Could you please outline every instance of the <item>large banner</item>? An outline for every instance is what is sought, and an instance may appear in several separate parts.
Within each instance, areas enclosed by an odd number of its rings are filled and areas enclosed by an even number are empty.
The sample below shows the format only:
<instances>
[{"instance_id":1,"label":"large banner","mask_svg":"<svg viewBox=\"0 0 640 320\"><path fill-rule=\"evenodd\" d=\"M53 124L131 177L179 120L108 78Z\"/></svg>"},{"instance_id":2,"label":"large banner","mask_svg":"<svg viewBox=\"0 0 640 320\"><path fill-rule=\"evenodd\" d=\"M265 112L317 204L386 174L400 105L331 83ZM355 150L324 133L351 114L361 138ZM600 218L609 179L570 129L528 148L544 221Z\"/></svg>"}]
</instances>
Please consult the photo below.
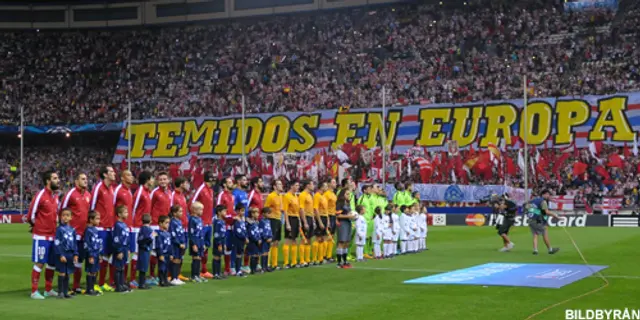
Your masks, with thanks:
<instances>
[{"instance_id":1,"label":"large banner","mask_svg":"<svg viewBox=\"0 0 640 320\"><path fill-rule=\"evenodd\" d=\"M506 194L518 204L521 205L524 203L525 195L524 189L510 187L502 185L455 185L433 184L413 184L413 192L419 192L422 201L443 202L477 202L486 201L493 194L501 195ZM397 190L391 183L386 186L386 193L390 201Z\"/></svg>"},{"instance_id":2,"label":"large banner","mask_svg":"<svg viewBox=\"0 0 640 320\"><path fill-rule=\"evenodd\" d=\"M456 141L459 148L467 148L472 144L482 148L492 144L499 145L503 139L507 146L521 147L524 130L522 100L507 100L491 102L455 105L442 104L388 108L386 116L386 122L383 127L381 109L352 109L346 112L335 110L324 110L308 113L251 114L246 117L243 134L240 116L218 118L208 117L134 121L131 126L131 156L133 161L148 161L181 162L193 156L208 158L241 156L243 147L247 153L258 149L266 153L286 152L291 153L313 152L322 149L337 148L346 143L363 144L369 147L379 146L385 129L387 146L396 152L403 152L415 145L443 150L449 140ZM575 141L577 147L587 146L590 141L603 141L609 143L632 143L640 124L640 93L606 96L590 96L579 98L550 98L530 100L527 110L528 126L528 143L532 145L549 146L566 146ZM123 129L113 161L118 163L127 157L128 133Z\"/></svg>"}]
</instances>

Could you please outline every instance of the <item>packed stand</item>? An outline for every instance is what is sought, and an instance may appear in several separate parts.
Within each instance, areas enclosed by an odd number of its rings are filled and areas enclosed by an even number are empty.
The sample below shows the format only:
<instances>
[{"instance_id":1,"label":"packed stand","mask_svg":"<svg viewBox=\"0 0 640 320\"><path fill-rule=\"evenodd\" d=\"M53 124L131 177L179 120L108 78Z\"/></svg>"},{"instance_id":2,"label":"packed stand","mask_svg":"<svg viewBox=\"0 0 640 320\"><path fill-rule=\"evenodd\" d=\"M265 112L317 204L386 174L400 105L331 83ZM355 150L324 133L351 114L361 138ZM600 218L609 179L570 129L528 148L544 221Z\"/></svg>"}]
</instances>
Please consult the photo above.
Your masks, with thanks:
<instances>
[{"instance_id":1,"label":"packed stand","mask_svg":"<svg viewBox=\"0 0 640 320\"><path fill-rule=\"evenodd\" d=\"M97 171L100 165L109 162L113 154L112 150L102 148L86 147L70 147L52 146L50 147L25 147L24 154L24 191L26 207L31 200L37 190L41 189L41 173L47 170L54 170L59 173L65 189L71 187L74 175L79 172L85 172L91 177L97 177ZM0 208L19 208L20 166L20 155L19 148L13 147L3 147L3 156L0 160Z\"/></svg>"},{"instance_id":2,"label":"packed stand","mask_svg":"<svg viewBox=\"0 0 640 320\"><path fill-rule=\"evenodd\" d=\"M19 105L25 106L26 122L32 124L115 122L125 120L129 102L135 119L210 115L219 116L239 113L241 96L246 95L247 112L307 111L345 106L361 108L381 105L380 90L384 84L388 89L391 105L478 101L522 97L522 74L529 74L531 92L537 96L600 94L638 90L638 35L619 37L611 41L610 23L616 15L612 11L564 14L562 7L553 5L525 8L494 4L489 0L475 7L453 10L436 7L403 5L367 11L363 8L319 14L267 17L259 21L222 21L206 25L119 30L89 30L58 32L30 31L0 33L0 68L2 72L0 122L16 124L19 120Z\"/></svg>"}]
</instances>

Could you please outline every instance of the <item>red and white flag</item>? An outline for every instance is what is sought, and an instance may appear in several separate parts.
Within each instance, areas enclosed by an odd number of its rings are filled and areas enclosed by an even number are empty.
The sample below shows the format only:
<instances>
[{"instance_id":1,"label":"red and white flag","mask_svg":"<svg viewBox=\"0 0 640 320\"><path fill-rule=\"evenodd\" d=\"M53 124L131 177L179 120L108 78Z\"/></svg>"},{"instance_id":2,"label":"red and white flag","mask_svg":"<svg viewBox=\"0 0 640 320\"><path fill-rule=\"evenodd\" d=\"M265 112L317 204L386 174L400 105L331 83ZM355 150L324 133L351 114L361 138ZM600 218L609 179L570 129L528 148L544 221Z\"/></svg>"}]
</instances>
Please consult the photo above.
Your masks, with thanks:
<instances>
[{"instance_id":1,"label":"red and white flag","mask_svg":"<svg viewBox=\"0 0 640 320\"><path fill-rule=\"evenodd\" d=\"M576 198L572 195L567 195L563 196L552 196L549 202L549 210L568 211L573 211L574 209L574 198Z\"/></svg>"},{"instance_id":2,"label":"red and white flag","mask_svg":"<svg viewBox=\"0 0 640 320\"><path fill-rule=\"evenodd\" d=\"M618 214L618 211L622 208L623 198L624 197L604 197L602 201L601 210L602 208L602 214L605 215L614 214Z\"/></svg>"}]
</instances>

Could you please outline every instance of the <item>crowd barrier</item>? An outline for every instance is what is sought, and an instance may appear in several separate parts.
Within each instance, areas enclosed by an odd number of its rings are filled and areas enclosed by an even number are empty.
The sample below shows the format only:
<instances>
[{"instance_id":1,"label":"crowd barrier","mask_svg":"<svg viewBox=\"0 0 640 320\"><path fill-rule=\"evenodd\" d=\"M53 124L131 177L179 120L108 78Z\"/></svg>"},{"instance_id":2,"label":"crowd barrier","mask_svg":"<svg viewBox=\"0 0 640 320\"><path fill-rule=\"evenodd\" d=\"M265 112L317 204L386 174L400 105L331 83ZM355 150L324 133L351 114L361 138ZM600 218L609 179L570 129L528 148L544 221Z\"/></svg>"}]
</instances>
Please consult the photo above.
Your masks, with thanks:
<instances>
[{"instance_id":1,"label":"crowd barrier","mask_svg":"<svg viewBox=\"0 0 640 320\"><path fill-rule=\"evenodd\" d=\"M558 219L551 217L548 221L550 227L640 227L640 217L636 215L630 216L606 215L574 214L561 215ZM429 225L436 226L465 226L478 227L495 226L501 224L504 218L502 215L477 213L461 214L431 213L429 219ZM528 219L522 215L516 215L514 227L529 227Z\"/></svg>"},{"instance_id":2,"label":"crowd barrier","mask_svg":"<svg viewBox=\"0 0 640 320\"><path fill-rule=\"evenodd\" d=\"M428 209L428 225L433 226L473 226L477 227L490 226L495 226L502 223L503 219L503 215L493 214L490 207L464 207L460 208L442 207L432 207ZM576 213L561 215L559 219L553 218L549 218L549 227L640 227L640 217L637 215L598 215ZM0 224L18 224L27 222L26 214L13 210L0 210ZM522 226L527 227L529 223L524 215L516 215L514 226L518 227Z\"/></svg>"}]
</instances>

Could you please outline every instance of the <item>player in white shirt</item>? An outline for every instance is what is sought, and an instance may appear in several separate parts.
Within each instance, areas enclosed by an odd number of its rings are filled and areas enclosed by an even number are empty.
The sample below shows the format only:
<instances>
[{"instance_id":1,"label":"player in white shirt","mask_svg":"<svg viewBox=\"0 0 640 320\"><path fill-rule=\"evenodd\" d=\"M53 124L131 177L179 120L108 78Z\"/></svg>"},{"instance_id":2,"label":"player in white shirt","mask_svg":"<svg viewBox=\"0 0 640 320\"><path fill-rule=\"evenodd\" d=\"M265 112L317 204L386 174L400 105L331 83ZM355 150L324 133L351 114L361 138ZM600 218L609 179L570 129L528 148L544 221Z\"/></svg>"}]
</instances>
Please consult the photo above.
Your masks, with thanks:
<instances>
[{"instance_id":1,"label":"player in white shirt","mask_svg":"<svg viewBox=\"0 0 640 320\"><path fill-rule=\"evenodd\" d=\"M384 213L382 221L383 227L383 237L384 243L383 248L383 254L385 258L389 258L395 253L395 249L394 242L396 238L394 231L394 220L392 216L394 215L392 212L393 204L388 204L385 210L385 215Z\"/></svg>"},{"instance_id":2,"label":"player in white shirt","mask_svg":"<svg viewBox=\"0 0 640 320\"><path fill-rule=\"evenodd\" d=\"M426 241L428 231L427 216L427 210L425 206L423 206L421 210L421 212L418 219L419 219L420 238L419 241L419 249L420 251L427 250Z\"/></svg>"},{"instance_id":3,"label":"player in white shirt","mask_svg":"<svg viewBox=\"0 0 640 320\"><path fill-rule=\"evenodd\" d=\"M409 252L413 253L417 252L418 246L417 248L419 233L418 220L419 208L419 204L415 202L410 211L411 215L411 235L409 248Z\"/></svg>"},{"instance_id":4,"label":"player in white shirt","mask_svg":"<svg viewBox=\"0 0 640 320\"><path fill-rule=\"evenodd\" d=\"M375 211L375 215L373 221L374 226L372 239L374 254L374 259L381 259L383 258L381 250L381 245L383 241L384 233L384 224L383 220L384 218L382 214L382 207L376 207L374 211Z\"/></svg>"},{"instance_id":5,"label":"player in white shirt","mask_svg":"<svg viewBox=\"0 0 640 320\"><path fill-rule=\"evenodd\" d=\"M409 250L409 245L411 238L412 234L411 219L410 213L411 207L401 206L400 209L402 213L401 214L399 219L400 221L400 228L401 254L406 254Z\"/></svg>"},{"instance_id":6,"label":"player in white shirt","mask_svg":"<svg viewBox=\"0 0 640 320\"><path fill-rule=\"evenodd\" d=\"M367 227L367 222L364 216L365 212L363 206L357 206L358 209L361 209L357 216L355 220L355 234L356 254L356 258L358 262L364 261L364 247L366 243Z\"/></svg>"},{"instance_id":7,"label":"player in white shirt","mask_svg":"<svg viewBox=\"0 0 640 320\"><path fill-rule=\"evenodd\" d=\"M394 204L393 207L393 213L390 215L392 219L393 227L393 233L394 237L392 247L390 252L392 256L395 256L398 252L399 254L398 247L399 243L401 246L400 235L401 231L400 216L401 214L399 206Z\"/></svg>"}]
</instances>

